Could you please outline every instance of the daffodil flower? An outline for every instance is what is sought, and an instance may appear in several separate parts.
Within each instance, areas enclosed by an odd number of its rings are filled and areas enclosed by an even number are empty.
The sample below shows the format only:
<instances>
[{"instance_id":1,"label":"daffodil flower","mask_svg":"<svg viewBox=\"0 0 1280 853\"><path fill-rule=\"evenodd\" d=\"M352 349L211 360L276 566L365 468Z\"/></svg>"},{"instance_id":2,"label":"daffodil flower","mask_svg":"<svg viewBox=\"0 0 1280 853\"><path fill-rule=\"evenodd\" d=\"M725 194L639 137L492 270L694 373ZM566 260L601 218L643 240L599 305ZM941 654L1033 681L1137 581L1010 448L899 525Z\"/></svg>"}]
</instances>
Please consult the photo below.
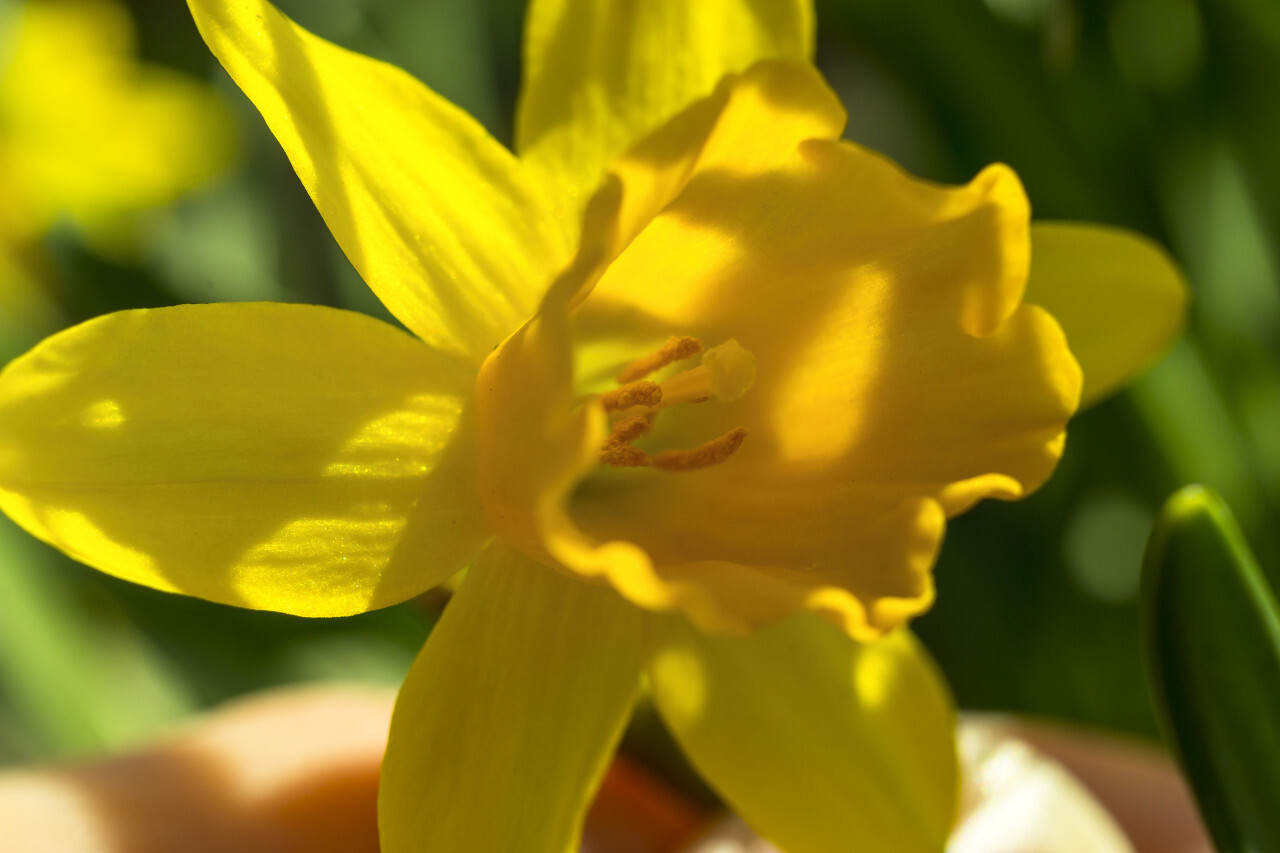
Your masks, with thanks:
<instances>
[{"instance_id":1,"label":"daffodil flower","mask_svg":"<svg viewBox=\"0 0 1280 853\"><path fill-rule=\"evenodd\" d=\"M1181 322L1182 282L1160 251L1126 233L1069 225L1030 227L1028 203L1014 173L994 165L960 188L918 182L879 156L839 140L845 112L811 64L813 14L804 0L536 0L530 5L515 155L466 115L400 71L315 38L261 0L189 0L206 42L265 117L343 249L369 285L414 336L364 316L321 307L267 304L188 306L104 316L49 339L0 375L0 505L27 530L93 566L139 583L227 603L320 617L354 613L401 602L471 567L399 694L379 796L385 851L566 851L642 683L694 763L748 822L789 851L942 849L958 805L952 711L943 685L903 624L932 601L931 568L947 519L986 497L1021 498L1049 476L1082 393L1092 398L1120 384L1156 354Z\"/></svg>"},{"instance_id":2,"label":"daffodil flower","mask_svg":"<svg viewBox=\"0 0 1280 853\"><path fill-rule=\"evenodd\" d=\"M9 322L49 327L54 313L42 286L43 272L35 243L58 221L67 220L97 247L110 252L128 249L131 221L138 213L172 202L182 193L204 184L225 167L232 147L230 122L224 107L211 89L172 71L138 62L132 21L126 8L114 0L26 0L7 5L0 17L0 265L0 328Z\"/></svg>"}]
</instances>

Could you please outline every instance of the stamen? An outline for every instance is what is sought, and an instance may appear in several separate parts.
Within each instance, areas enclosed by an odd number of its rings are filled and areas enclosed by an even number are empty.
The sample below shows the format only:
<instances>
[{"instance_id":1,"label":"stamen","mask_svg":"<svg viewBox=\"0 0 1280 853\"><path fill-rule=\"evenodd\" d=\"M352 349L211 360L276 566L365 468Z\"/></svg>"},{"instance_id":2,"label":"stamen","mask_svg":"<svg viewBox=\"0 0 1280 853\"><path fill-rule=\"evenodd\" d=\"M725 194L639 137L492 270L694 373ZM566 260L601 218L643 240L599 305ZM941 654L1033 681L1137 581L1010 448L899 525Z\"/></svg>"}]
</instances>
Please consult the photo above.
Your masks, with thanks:
<instances>
[{"instance_id":1,"label":"stamen","mask_svg":"<svg viewBox=\"0 0 1280 853\"><path fill-rule=\"evenodd\" d=\"M607 444L601 451L601 461L614 467L647 467L650 463L650 457L643 451L629 444Z\"/></svg>"},{"instance_id":2,"label":"stamen","mask_svg":"<svg viewBox=\"0 0 1280 853\"><path fill-rule=\"evenodd\" d=\"M678 451L663 451L651 457L649 461L652 466L670 472L679 472L697 470L722 463L732 456L740 447L747 434L746 428L738 427L729 432L692 450Z\"/></svg>"},{"instance_id":3,"label":"stamen","mask_svg":"<svg viewBox=\"0 0 1280 853\"><path fill-rule=\"evenodd\" d=\"M630 444L647 433L650 429L656 417L656 412L629 415L618 420L613 426L609 435L606 440L606 446L618 444Z\"/></svg>"},{"instance_id":4,"label":"stamen","mask_svg":"<svg viewBox=\"0 0 1280 853\"><path fill-rule=\"evenodd\" d=\"M666 450L651 456L632 444L650 431L659 411L663 408L685 402L699 402L713 398L723 402L737 401L750 389L755 380L756 364L754 356L732 339L704 352L698 366L677 373L662 384L639 378L672 363L702 352L702 345L696 338L672 337L657 352L632 362L620 374L621 387L601 395L600 400L605 410L618 416L600 450L600 461L615 467L655 467L668 472L692 471L720 464L728 459L739 449L747 434L745 428L739 427L696 448L680 451Z\"/></svg>"},{"instance_id":5,"label":"stamen","mask_svg":"<svg viewBox=\"0 0 1280 853\"><path fill-rule=\"evenodd\" d=\"M654 406L663 400L663 389L656 383L645 379L627 384L601 395L601 401L606 411L619 411L631 408L635 406Z\"/></svg>"},{"instance_id":6,"label":"stamen","mask_svg":"<svg viewBox=\"0 0 1280 853\"><path fill-rule=\"evenodd\" d=\"M617 378L620 383L628 383L646 376L672 363L686 359L702 351L703 347L698 339L691 337L678 337L672 336L655 352L637 359L628 365L619 373Z\"/></svg>"},{"instance_id":7,"label":"stamen","mask_svg":"<svg viewBox=\"0 0 1280 853\"><path fill-rule=\"evenodd\" d=\"M616 467L643 467L649 465L649 456L644 452L630 444L648 432L657 416L656 410L651 412L634 414L623 417L614 424L601 450L601 461Z\"/></svg>"}]
</instances>

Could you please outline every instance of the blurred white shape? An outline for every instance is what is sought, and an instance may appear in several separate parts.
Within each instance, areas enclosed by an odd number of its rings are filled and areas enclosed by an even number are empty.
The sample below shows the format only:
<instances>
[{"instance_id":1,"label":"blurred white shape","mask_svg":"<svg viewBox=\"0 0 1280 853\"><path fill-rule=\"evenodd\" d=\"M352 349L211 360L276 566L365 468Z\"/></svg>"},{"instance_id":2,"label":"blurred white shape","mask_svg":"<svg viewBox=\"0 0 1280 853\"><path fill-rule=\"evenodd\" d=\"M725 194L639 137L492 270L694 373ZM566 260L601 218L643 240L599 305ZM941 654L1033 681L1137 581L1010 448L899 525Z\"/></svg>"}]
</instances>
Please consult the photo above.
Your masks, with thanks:
<instances>
[{"instance_id":1,"label":"blurred white shape","mask_svg":"<svg viewBox=\"0 0 1280 853\"><path fill-rule=\"evenodd\" d=\"M1019 739L1001 731L1000 722L982 719L962 721L959 730L959 747L965 781L959 823L947 847L947 853L1131 853L1134 849L1112 817L1063 767ZM779 849L755 835L736 816L722 820L684 853L780 853Z\"/></svg>"},{"instance_id":2,"label":"blurred white shape","mask_svg":"<svg viewBox=\"0 0 1280 853\"><path fill-rule=\"evenodd\" d=\"M955 853L1132 853L1133 849L1114 820L1081 784L1056 762L1039 753L1023 741L1002 733L994 722L969 720L960 725L959 746L965 779L960 820L946 851Z\"/></svg>"}]
</instances>

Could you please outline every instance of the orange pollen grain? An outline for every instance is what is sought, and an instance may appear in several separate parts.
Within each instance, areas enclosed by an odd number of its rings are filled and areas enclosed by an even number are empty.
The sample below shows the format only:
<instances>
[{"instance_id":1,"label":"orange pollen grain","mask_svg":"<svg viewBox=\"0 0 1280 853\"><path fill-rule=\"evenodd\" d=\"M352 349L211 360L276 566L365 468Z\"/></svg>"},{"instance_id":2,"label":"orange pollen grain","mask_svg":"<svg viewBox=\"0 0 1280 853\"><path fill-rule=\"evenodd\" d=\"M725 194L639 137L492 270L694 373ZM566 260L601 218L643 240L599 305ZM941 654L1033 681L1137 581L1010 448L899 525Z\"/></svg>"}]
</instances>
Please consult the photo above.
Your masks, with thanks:
<instances>
[{"instance_id":1,"label":"orange pollen grain","mask_svg":"<svg viewBox=\"0 0 1280 853\"><path fill-rule=\"evenodd\" d=\"M747 435L746 428L738 427L725 434L690 450L679 451L669 450L660 452L650 457L650 463L653 467L670 472L692 471L720 464L730 458L739 448Z\"/></svg>"},{"instance_id":2,"label":"orange pollen grain","mask_svg":"<svg viewBox=\"0 0 1280 853\"><path fill-rule=\"evenodd\" d=\"M686 359L703 351L702 343L696 338L672 336L656 351L631 362L619 373L617 378L620 383L629 383L642 378L672 363Z\"/></svg>"},{"instance_id":3,"label":"orange pollen grain","mask_svg":"<svg viewBox=\"0 0 1280 853\"><path fill-rule=\"evenodd\" d=\"M614 467L647 467L650 463L650 457L642 450L631 445L625 444L606 444L601 453L600 458L602 462Z\"/></svg>"},{"instance_id":4,"label":"orange pollen grain","mask_svg":"<svg viewBox=\"0 0 1280 853\"><path fill-rule=\"evenodd\" d=\"M613 445L625 445L633 442L648 433L657 415L657 411L645 413L628 415L615 422L605 443L606 447Z\"/></svg>"},{"instance_id":5,"label":"orange pollen grain","mask_svg":"<svg viewBox=\"0 0 1280 853\"><path fill-rule=\"evenodd\" d=\"M645 379L627 384L601 395L601 403L606 411L621 411L637 406L653 406L662 401L662 388L656 383Z\"/></svg>"}]
</instances>

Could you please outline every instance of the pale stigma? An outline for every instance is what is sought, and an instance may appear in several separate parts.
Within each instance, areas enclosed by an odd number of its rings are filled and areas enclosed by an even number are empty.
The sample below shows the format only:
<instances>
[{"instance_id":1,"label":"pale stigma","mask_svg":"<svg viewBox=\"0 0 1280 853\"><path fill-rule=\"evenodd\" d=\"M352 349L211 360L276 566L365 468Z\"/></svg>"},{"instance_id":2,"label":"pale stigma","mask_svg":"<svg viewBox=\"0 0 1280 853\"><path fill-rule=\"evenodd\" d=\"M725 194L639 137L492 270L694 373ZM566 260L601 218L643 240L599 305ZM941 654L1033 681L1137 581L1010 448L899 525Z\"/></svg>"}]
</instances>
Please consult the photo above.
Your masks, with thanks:
<instances>
[{"instance_id":1,"label":"pale stigma","mask_svg":"<svg viewBox=\"0 0 1280 853\"><path fill-rule=\"evenodd\" d=\"M734 339L730 339L703 353L700 365L673 376L661 385L662 394L660 408L687 402L698 402L713 398L720 402L734 402L746 394L754 383L756 372L756 361L754 356Z\"/></svg>"}]
</instances>

